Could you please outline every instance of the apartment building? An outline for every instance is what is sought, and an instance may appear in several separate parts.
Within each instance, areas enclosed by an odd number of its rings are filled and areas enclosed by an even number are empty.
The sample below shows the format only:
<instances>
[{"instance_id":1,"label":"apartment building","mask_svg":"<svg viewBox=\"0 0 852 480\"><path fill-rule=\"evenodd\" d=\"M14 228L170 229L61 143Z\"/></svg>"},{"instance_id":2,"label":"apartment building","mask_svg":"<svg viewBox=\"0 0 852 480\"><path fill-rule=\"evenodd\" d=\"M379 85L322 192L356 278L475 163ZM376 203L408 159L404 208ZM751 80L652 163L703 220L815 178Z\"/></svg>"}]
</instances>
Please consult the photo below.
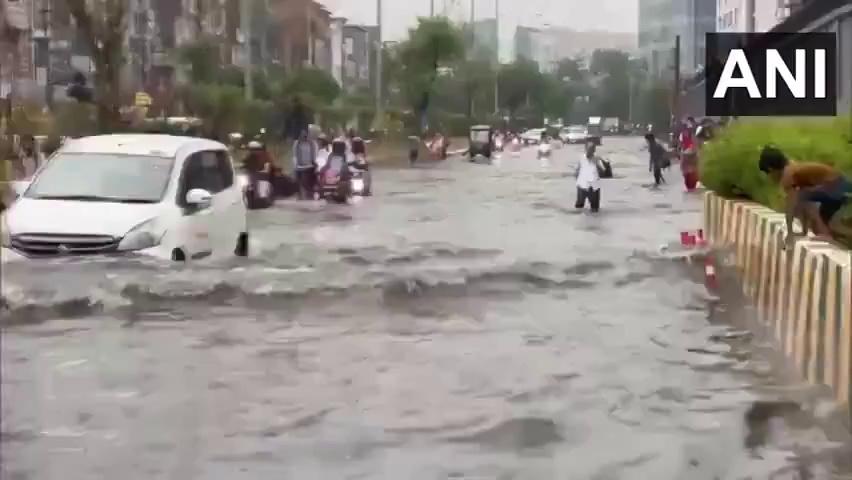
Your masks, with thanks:
<instances>
[{"instance_id":1,"label":"apartment building","mask_svg":"<svg viewBox=\"0 0 852 480\"><path fill-rule=\"evenodd\" d=\"M681 37L680 63L682 72L687 75L699 71L703 67L706 48L706 33L716 31L717 17L717 2L712 0L639 0L639 54L646 62L652 75L662 75L668 73L674 66L674 49L676 38Z\"/></svg>"},{"instance_id":2,"label":"apartment building","mask_svg":"<svg viewBox=\"0 0 852 480\"><path fill-rule=\"evenodd\" d=\"M375 47L372 42L371 32L368 28L358 25L344 25L343 68L343 84L345 89L351 92L360 89L371 89L371 60L374 55Z\"/></svg>"},{"instance_id":3,"label":"apartment building","mask_svg":"<svg viewBox=\"0 0 852 480\"><path fill-rule=\"evenodd\" d=\"M755 32L760 33L769 31L789 16L791 9L789 0L715 0L717 4L717 16L716 29L720 32Z\"/></svg>"},{"instance_id":4,"label":"apartment building","mask_svg":"<svg viewBox=\"0 0 852 480\"><path fill-rule=\"evenodd\" d=\"M555 27L546 29L538 29L521 26L517 28L515 36L515 46L516 58L523 58L534 61L538 64L541 71L546 72L554 71L560 60L566 58L589 58L595 49L616 49L632 54L637 50L636 35L632 33L625 33L598 31L578 31L566 28Z\"/></svg>"}]
</instances>

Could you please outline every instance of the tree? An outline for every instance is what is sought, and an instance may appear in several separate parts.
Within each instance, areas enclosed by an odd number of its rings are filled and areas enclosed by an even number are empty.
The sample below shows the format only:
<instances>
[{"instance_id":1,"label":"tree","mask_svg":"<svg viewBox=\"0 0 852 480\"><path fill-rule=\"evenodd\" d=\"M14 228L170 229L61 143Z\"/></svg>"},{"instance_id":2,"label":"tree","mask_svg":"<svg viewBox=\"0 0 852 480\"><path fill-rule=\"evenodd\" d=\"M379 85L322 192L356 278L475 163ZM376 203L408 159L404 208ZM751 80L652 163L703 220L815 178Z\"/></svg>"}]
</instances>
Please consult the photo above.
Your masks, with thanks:
<instances>
[{"instance_id":1,"label":"tree","mask_svg":"<svg viewBox=\"0 0 852 480\"><path fill-rule=\"evenodd\" d=\"M540 79L537 87L532 93L531 97L536 110L537 116L546 117L552 119L567 117L570 112L573 102L574 97L570 84L566 84L563 80L555 75L543 75Z\"/></svg>"},{"instance_id":2,"label":"tree","mask_svg":"<svg viewBox=\"0 0 852 480\"><path fill-rule=\"evenodd\" d=\"M598 114L607 117L627 118L629 114L630 84L629 76L631 72L631 66L628 54L619 50L601 49L593 52L590 64L590 72L601 79L597 87L597 93L594 97L593 104Z\"/></svg>"},{"instance_id":3,"label":"tree","mask_svg":"<svg viewBox=\"0 0 852 480\"><path fill-rule=\"evenodd\" d=\"M185 46L180 49L179 54L180 61L189 67L189 75L191 82L195 84L202 83L216 83L219 77L220 68L219 45L217 41L213 38L201 38L193 43Z\"/></svg>"},{"instance_id":4,"label":"tree","mask_svg":"<svg viewBox=\"0 0 852 480\"><path fill-rule=\"evenodd\" d=\"M569 80L573 82L580 82L585 80L585 73L581 64L581 59L564 58L558 62L555 74L559 79L565 80Z\"/></svg>"},{"instance_id":5,"label":"tree","mask_svg":"<svg viewBox=\"0 0 852 480\"><path fill-rule=\"evenodd\" d=\"M99 131L105 132L115 131L120 127L121 71L125 61L123 54L126 27L128 3L126 0L98 0L94 2L83 0L66 0L69 11L73 17L78 29L90 52L95 69L94 89ZM87 4L92 4L91 9Z\"/></svg>"},{"instance_id":6,"label":"tree","mask_svg":"<svg viewBox=\"0 0 852 480\"><path fill-rule=\"evenodd\" d=\"M541 75L535 62L521 58L511 64L503 66L499 73L498 81L500 88L500 103L509 113L510 117L514 117L520 108L531 100L532 95L541 83Z\"/></svg>"},{"instance_id":7,"label":"tree","mask_svg":"<svg viewBox=\"0 0 852 480\"><path fill-rule=\"evenodd\" d=\"M305 68L297 71L286 77L282 83L281 90L281 94L282 98L292 97L298 95L305 97L310 98L325 104L333 103L341 94L340 86L332 76L323 70L312 68Z\"/></svg>"},{"instance_id":8,"label":"tree","mask_svg":"<svg viewBox=\"0 0 852 480\"><path fill-rule=\"evenodd\" d=\"M400 47L401 78L405 94L421 121L421 127L425 126L425 115L428 110L441 67L457 59L463 58L465 49L462 32L450 23L446 17L419 18L417 27L409 31L409 37Z\"/></svg>"}]
</instances>

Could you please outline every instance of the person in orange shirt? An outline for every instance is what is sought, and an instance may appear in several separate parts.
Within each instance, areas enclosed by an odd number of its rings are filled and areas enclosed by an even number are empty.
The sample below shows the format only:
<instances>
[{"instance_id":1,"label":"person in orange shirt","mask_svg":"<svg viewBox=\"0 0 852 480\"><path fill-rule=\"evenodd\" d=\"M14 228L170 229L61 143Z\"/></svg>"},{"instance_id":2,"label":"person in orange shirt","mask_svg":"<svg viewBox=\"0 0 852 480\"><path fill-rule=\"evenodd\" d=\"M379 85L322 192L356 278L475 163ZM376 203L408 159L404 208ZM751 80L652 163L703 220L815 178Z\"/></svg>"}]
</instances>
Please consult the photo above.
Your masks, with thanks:
<instances>
[{"instance_id":1,"label":"person in orange shirt","mask_svg":"<svg viewBox=\"0 0 852 480\"><path fill-rule=\"evenodd\" d=\"M786 196L787 245L791 244L794 238L792 223L795 216L801 219L803 226L803 235L807 235L808 229L811 226L819 239L830 240L836 235L852 238L852 228L841 223L838 212L852 201L852 182L833 166L814 162L791 162L780 149L770 146L765 146L760 157L759 168L772 179L780 184Z\"/></svg>"}]
</instances>

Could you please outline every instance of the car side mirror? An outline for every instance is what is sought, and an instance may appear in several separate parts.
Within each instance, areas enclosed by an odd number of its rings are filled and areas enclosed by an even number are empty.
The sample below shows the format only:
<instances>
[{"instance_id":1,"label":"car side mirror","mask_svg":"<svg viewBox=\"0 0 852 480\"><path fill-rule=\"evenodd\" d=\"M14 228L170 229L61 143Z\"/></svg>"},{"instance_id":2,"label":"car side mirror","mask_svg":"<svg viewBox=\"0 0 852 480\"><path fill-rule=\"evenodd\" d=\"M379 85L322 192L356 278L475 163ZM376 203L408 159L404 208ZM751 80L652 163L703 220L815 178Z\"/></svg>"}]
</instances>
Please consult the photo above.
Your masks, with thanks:
<instances>
[{"instance_id":1,"label":"car side mirror","mask_svg":"<svg viewBox=\"0 0 852 480\"><path fill-rule=\"evenodd\" d=\"M191 189L186 195L186 203L190 206L199 210L207 208L212 204L212 194L206 190L202 189Z\"/></svg>"}]
</instances>

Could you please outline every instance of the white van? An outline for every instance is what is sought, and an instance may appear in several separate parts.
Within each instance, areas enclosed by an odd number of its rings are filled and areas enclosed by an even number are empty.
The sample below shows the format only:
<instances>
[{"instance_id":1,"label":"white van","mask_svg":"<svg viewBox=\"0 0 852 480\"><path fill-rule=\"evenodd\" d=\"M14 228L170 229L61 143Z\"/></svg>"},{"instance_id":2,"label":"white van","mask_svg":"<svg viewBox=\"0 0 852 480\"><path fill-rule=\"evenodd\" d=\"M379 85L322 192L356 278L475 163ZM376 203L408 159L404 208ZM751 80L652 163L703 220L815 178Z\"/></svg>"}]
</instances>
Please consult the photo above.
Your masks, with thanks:
<instances>
[{"instance_id":1,"label":"white van","mask_svg":"<svg viewBox=\"0 0 852 480\"><path fill-rule=\"evenodd\" d=\"M3 261L49 257L135 253L179 261L195 260L212 256L248 254L247 210L242 187L236 176L232 159L225 145L205 139L162 135L118 134L69 140L45 164L28 183L17 185L19 196L3 214L0 230Z\"/></svg>"}]
</instances>

